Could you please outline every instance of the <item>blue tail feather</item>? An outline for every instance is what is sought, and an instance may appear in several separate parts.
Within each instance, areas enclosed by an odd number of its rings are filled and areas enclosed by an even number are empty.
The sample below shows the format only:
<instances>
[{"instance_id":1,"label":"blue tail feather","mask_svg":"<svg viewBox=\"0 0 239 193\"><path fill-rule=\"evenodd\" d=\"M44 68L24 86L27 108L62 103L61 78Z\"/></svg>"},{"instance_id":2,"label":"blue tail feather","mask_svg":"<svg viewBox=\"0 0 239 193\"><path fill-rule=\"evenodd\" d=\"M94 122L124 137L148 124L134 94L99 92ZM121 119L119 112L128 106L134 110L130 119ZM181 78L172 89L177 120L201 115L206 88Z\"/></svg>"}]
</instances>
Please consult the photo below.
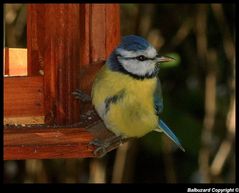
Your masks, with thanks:
<instances>
[{"instance_id":1,"label":"blue tail feather","mask_svg":"<svg viewBox=\"0 0 239 193\"><path fill-rule=\"evenodd\" d=\"M177 145L181 150L185 152L185 150L182 146L179 140L175 135L171 129L161 120L159 120L159 124L160 130L161 128L163 132Z\"/></svg>"}]
</instances>

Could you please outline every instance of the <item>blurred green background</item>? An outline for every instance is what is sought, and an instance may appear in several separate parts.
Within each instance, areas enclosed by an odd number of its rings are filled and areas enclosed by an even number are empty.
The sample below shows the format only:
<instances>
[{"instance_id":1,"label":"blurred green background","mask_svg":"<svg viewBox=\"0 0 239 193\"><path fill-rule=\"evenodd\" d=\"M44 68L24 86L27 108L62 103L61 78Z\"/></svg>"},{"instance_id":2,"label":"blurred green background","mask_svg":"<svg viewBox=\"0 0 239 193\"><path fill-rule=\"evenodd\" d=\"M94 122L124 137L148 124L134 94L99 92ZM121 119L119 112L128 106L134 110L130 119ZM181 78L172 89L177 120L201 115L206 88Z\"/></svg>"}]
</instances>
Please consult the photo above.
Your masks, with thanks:
<instances>
[{"instance_id":1,"label":"blurred green background","mask_svg":"<svg viewBox=\"0 0 239 193\"><path fill-rule=\"evenodd\" d=\"M185 153L176 148L174 144L164 135L154 132L148 134L142 138L133 140L121 146L100 159L72 159L38 160L4 161L4 183L50 183L54 182L65 183L133 183L137 182L180 183L235 183L235 177L235 56L235 4L121 4L121 35L135 34L145 37L155 46L159 53L174 57L176 62L163 64L159 74L162 84L164 103L164 109L162 117L175 132L180 139L186 151ZM5 26L5 47L26 47L26 5L20 4L4 4Z\"/></svg>"}]
</instances>

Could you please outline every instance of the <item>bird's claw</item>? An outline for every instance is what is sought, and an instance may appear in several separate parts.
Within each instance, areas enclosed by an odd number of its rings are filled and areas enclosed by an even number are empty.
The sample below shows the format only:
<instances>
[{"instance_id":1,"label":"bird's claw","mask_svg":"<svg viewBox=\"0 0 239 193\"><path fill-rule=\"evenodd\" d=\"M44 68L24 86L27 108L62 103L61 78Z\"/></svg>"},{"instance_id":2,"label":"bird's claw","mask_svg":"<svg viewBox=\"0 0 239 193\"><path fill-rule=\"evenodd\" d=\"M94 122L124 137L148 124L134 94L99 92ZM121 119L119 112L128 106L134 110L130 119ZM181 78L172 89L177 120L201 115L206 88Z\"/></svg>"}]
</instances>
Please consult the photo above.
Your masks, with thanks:
<instances>
[{"instance_id":1,"label":"bird's claw","mask_svg":"<svg viewBox=\"0 0 239 193\"><path fill-rule=\"evenodd\" d=\"M76 99L78 99L82 101L83 102L87 102L91 101L91 97L90 96L86 94L82 91L79 89L77 89L73 92L72 93Z\"/></svg>"},{"instance_id":2,"label":"bird's claw","mask_svg":"<svg viewBox=\"0 0 239 193\"><path fill-rule=\"evenodd\" d=\"M93 145L97 147L94 151L94 153L93 151L94 156L101 158L102 157L107 153L112 150L118 147L122 142L121 137L119 136L114 136L110 138L109 138L104 141L98 140L100 139L95 139L89 143L89 145Z\"/></svg>"},{"instance_id":3,"label":"bird's claw","mask_svg":"<svg viewBox=\"0 0 239 193\"><path fill-rule=\"evenodd\" d=\"M109 147L109 144L105 143L104 142L97 139L95 139L89 143L89 145L93 145L97 147L93 152L94 156L101 158L102 157L107 153L107 147Z\"/></svg>"}]
</instances>

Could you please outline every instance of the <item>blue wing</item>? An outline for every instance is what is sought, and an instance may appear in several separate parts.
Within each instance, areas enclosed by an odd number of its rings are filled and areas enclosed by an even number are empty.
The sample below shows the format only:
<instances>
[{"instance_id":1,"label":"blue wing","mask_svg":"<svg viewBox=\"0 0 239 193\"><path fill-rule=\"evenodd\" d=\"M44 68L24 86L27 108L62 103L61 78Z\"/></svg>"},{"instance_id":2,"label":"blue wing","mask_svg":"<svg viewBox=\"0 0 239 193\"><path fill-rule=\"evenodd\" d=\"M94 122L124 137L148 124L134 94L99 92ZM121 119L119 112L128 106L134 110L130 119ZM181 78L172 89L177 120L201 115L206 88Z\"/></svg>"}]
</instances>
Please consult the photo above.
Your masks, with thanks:
<instances>
[{"instance_id":1,"label":"blue wing","mask_svg":"<svg viewBox=\"0 0 239 193\"><path fill-rule=\"evenodd\" d=\"M160 80L158 79L155 92L154 93L154 102L156 114L159 116L159 115L163 110L163 99L161 85Z\"/></svg>"},{"instance_id":2,"label":"blue wing","mask_svg":"<svg viewBox=\"0 0 239 193\"><path fill-rule=\"evenodd\" d=\"M179 140L170 128L159 118L158 125L160 129L156 129L156 131L161 131L165 133L181 150L185 152L185 150L182 146ZM161 87L160 80L158 80L156 88L154 95L154 102L156 114L159 116L163 109L163 102L162 91Z\"/></svg>"},{"instance_id":3,"label":"blue wing","mask_svg":"<svg viewBox=\"0 0 239 193\"><path fill-rule=\"evenodd\" d=\"M182 146L180 142L176 136L172 131L162 120L163 119L159 120L159 124L160 130L161 128L163 132L177 145L181 150L185 152L185 150Z\"/></svg>"}]
</instances>

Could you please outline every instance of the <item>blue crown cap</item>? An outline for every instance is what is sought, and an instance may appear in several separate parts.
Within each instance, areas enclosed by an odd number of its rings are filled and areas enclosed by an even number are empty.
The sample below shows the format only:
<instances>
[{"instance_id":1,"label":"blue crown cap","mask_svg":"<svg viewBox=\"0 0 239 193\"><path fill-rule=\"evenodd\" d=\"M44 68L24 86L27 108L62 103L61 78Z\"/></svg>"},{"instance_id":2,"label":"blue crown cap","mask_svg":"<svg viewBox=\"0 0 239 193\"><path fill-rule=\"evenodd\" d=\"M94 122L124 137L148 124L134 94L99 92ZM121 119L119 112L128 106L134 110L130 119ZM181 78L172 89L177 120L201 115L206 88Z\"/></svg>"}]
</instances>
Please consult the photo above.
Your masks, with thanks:
<instances>
[{"instance_id":1,"label":"blue crown cap","mask_svg":"<svg viewBox=\"0 0 239 193\"><path fill-rule=\"evenodd\" d=\"M128 35L123 37L121 42L118 47L119 48L129 51L145 50L150 46L149 42L145 39L139 36L133 35Z\"/></svg>"}]
</instances>

